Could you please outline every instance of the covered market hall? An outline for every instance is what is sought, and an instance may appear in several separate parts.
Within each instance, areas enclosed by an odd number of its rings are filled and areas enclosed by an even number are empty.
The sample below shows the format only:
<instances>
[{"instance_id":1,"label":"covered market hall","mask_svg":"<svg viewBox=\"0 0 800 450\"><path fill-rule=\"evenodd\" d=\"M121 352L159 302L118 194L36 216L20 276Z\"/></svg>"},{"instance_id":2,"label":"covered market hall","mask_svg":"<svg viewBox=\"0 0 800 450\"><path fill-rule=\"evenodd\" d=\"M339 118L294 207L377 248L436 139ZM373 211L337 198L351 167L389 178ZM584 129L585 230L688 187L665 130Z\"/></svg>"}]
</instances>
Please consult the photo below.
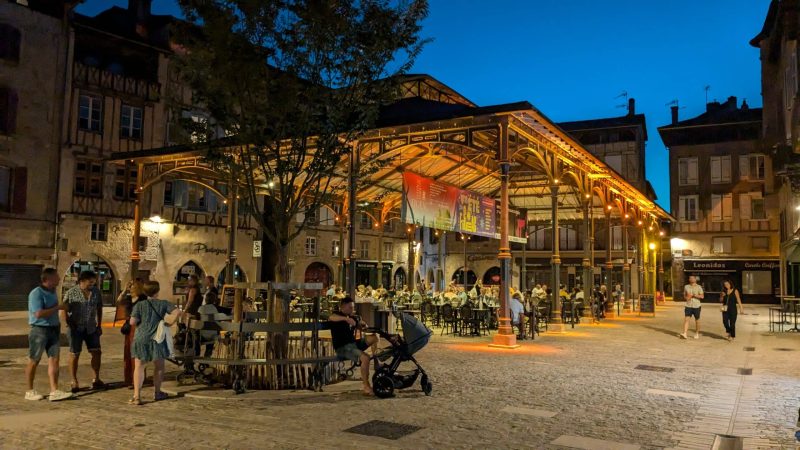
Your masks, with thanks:
<instances>
[{"instance_id":1,"label":"covered market hall","mask_svg":"<svg viewBox=\"0 0 800 450\"><path fill-rule=\"evenodd\" d=\"M387 223L401 224L394 231L407 239L407 258L399 269L412 292L420 281L428 283L434 291L443 289L445 256L463 263L455 265L464 285L485 273L463 277L471 271L467 254L472 240L496 244L495 272L486 279L499 281L499 326L493 342L500 346L514 346L516 337L511 330L508 311L509 292L516 272L520 290L529 289L527 272L532 258L549 258L548 285L555 288L566 282L562 269L563 223L572 223L581 234L581 267L571 272L573 282L588 285L611 283L621 268L621 285L626 297L663 290L663 261L657 266L664 234L672 217L527 101L481 107L428 75L406 75L400 84L396 101L382 108L376 126L353 141L349 157L341 160L332 183L344 192L328 208L334 220L329 232L338 236L340 266L335 278L351 295L355 293L360 256L356 243L363 227L355 226L365 214L382 236ZM134 269L140 257L138 243L146 192L154 186L174 179L202 185L221 198L227 207L228 238L226 283L232 283L237 260L235 231L249 208L239 208L242 181L213 169L207 157L210 145L188 145L113 154L111 160L136 165L138 174L131 261ZM427 239L423 251L437 254L438 266L418 271L423 232L440 237L432 247ZM547 250L534 250L529 244L534 231L547 230ZM621 230L623 245L612 253L612 230ZM380 168L360 177L360 166L381 160ZM375 266L382 279L392 280L391 272L384 278L384 257L378 257ZM446 255L442 254L445 234L452 238ZM553 298L552 316L558 315L559 305ZM273 195L266 188L262 195Z\"/></svg>"}]
</instances>

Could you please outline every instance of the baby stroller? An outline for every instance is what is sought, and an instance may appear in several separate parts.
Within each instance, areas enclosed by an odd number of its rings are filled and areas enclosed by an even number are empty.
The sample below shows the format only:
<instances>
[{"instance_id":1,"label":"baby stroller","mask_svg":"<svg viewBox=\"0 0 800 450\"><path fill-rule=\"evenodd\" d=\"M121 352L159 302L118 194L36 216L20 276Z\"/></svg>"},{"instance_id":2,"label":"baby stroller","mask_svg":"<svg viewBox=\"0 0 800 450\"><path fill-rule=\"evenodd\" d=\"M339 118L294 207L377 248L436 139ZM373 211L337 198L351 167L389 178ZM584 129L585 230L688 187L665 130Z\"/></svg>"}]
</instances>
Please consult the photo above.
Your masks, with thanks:
<instances>
[{"instance_id":1,"label":"baby stroller","mask_svg":"<svg viewBox=\"0 0 800 450\"><path fill-rule=\"evenodd\" d=\"M201 359L201 355L197 354L201 346L206 346L206 358L211 356L210 351L218 338L218 332L211 330L200 330L188 328L182 324L178 324L178 329L174 337L174 352L172 357L166 359L182 368L182 372L177 375L176 380L179 385L191 384L192 380L196 383L211 385L214 381L213 370L206 364L200 363L195 365L195 359ZM198 311L205 320L213 320L218 318L217 308L213 305L202 305Z\"/></svg>"},{"instance_id":2,"label":"baby stroller","mask_svg":"<svg viewBox=\"0 0 800 450\"><path fill-rule=\"evenodd\" d=\"M395 312L395 316L402 324L403 336L389 334L379 329L369 329L389 342L390 346L377 353L373 358L375 362L375 371L371 381L374 394L380 398L387 398L393 396L395 389L404 389L412 386L421 374L420 382L422 390L426 395L430 396L432 392L432 384L424 370L415 359L413 355L426 346L433 332L412 315ZM404 362L410 362L414 364L415 368L409 371L399 371L399 366Z\"/></svg>"}]
</instances>

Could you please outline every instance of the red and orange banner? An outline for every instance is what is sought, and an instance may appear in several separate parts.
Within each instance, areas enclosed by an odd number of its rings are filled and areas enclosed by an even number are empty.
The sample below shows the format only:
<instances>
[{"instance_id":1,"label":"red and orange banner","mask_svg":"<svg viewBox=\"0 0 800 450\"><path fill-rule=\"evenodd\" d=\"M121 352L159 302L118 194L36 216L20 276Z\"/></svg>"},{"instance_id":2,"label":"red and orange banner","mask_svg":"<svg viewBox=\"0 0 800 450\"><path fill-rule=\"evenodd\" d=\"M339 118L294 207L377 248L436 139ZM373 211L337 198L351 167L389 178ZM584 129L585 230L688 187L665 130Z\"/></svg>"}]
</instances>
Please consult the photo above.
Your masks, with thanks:
<instances>
[{"instance_id":1,"label":"red and orange banner","mask_svg":"<svg viewBox=\"0 0 800 450\"><path fill-rule=\"evenodd\" d=\"M494 237L496 229L496 204L495 200L470 191L465 190L409 172L404 172L403 177L404 191L403 216L406 223L415 224L448 231L453 231L490 237Z\"/></svg>"}]
</instances>

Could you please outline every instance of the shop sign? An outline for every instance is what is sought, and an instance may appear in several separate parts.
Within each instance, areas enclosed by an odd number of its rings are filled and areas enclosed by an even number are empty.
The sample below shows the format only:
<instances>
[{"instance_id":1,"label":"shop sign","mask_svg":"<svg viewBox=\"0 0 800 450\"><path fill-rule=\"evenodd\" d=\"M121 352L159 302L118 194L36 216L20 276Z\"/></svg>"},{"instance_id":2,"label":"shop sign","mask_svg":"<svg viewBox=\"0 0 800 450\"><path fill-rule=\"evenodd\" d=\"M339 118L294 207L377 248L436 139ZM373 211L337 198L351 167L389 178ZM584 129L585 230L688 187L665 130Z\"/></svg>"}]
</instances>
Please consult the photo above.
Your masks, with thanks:
<instances>
[{"instance_id":1,"label":"shop sign","mask_svg":"<svg viewBox=\"0 0 800 450\"><path fill-rule=\"evenodd\" d=\"M758 271L771 270L778 270L780 265L778 260L684 260L684 271L689 272L694 271L701 272L705 271L716 272L733 272L745 270L754 270Z\"/></svg>"},{"instance_id":2,"label":"shop sign","mask_svg":"<svg viewBox=\"0 0 800 450\"><path fill-rule=\"evenodd\" d=\"M252 253L254 258L260 258L262 255L262 242L258 240L254 240L256 241L253 241L253 253Z\"/></svg>"},{"instance_id":3,"label":"shop sign","mask_svg":"<svg viewBox=\"0 0 800 450\"><path fill-rule=\"evenodd\" d=\"M227 254L227 250L223 248L216 248L210 247L204 243L195 242L190 244L193 248L193 252L197 254L204 253L211 253L217 255Z\"/></svg>"}]
</instances>

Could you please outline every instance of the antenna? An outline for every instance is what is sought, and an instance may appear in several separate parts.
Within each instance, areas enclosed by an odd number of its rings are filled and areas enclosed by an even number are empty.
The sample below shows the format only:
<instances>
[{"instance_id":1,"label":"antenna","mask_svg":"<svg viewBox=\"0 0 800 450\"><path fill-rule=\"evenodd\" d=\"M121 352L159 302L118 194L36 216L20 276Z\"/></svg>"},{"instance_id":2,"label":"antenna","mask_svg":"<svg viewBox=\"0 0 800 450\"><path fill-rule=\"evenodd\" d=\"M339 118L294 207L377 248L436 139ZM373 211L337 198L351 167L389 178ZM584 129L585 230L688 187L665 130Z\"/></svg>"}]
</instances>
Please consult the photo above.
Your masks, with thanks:
<instances>
[{"instance_id":1,"label":"antenna","mask_svg":"<svg viewBox=\"0 0 800 450\"><path fill-rule=\"evenodd\" d=\"M673 99L673 100L665 104L665 106L675 106L679 108L680 109L684 109L685 107L686 106L681 107L679 104L679 100L677 99Z\"/></svg>"},{"instance_id":2,"label":"antenna","mask_svg":"<svg viewBox=\"0 0 800 450\"><path fill-rule=\"evenodd\" d=\"M705 94L705 103L708 104L708 93L711 89L711 87L710 85L706 85L704 88Z\"/></svg>"},{"instance_id":3,"label":"antenna","mask_svg":"<svg viewBox=\"0 0 800 450\"><path fill-rule=\"evenodd\" d=\"M626 101L622 104L619 104L614 107L619 108L626 108L628 107L627 102L628 96L628 92L624 89L621 93L614 98L615 100L621 98L622 98Z\"/></svg>"}]
</instances>

